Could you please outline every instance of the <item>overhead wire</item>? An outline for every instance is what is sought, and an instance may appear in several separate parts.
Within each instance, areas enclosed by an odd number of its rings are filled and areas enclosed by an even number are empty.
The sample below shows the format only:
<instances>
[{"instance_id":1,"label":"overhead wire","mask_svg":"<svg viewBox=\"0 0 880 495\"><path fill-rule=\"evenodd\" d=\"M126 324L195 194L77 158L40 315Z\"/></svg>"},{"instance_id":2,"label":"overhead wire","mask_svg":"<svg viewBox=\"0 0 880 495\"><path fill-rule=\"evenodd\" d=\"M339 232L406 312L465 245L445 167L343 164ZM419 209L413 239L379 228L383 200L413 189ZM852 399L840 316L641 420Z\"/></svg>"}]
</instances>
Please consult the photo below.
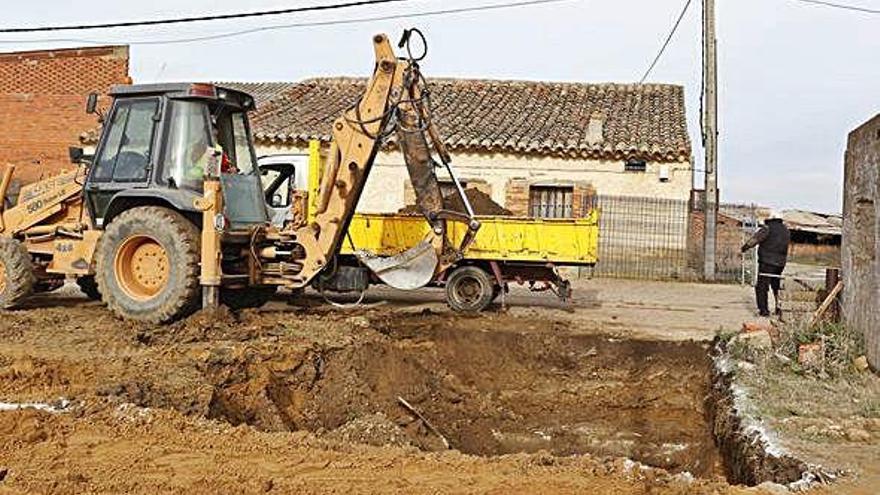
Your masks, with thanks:
<instances>
[{"instance_id":1,"label":"overhead wire","mask_svg":"<svg viewBox=\"0 0 880 495\"><path fill-rule=\"evenodd\" d=\"M0 28L0 34L11 33L22 33L108 29L164 25L259 17L273 16L309 12L333 10L397 2L405 2L411 0L357 0L347 2L323 5L319 5L262 11L212 15L208 16L197 16L161 19L78 25L64 25L16 28Z\"/></svg>"},{"instance_id":2,"label":"overhead wire","mask_svg":"<svg viewBox=\"0 0 880 495\"><path fill-rule=\"evenodd\" d=\"M678 29L692 2L692 0L686 0L686 2L674 24L674 25L654 59L639 81L640 84L645 82L662 57L673 38Z\"/></svg>"},{"instance_id":3,"label":"overhead wire","mask_svg":"<svg viewBox=\"0 0 880 495\"><path fill-rule=\"evenodd\" d=\"M530 6L552 4L567 2L576 2L581 0L527 0L518 2L500 3L450 9L440 9L431 11L364 17L349 19L339 19L264 26L244 30L193 37L158 40L139 40L123 41L127 44L134 46L179 44L199 42L230 38L263 32L299 28L357 24L362 23L447 15L525 7ZM40 43L70 43L93 44L101 45L119 43L119 40L94 40L78 38L48 38L33 40L20 39L16 40L0 40L0 44L6 43L17 44Z\"/></svg>"},{"instance_id":4,"label":"overhead wire","mask_svg":"<svg viewBox=\"0 0 880 495\"><path fill-rule=\"evenodd\" d=\"M873 14L880 14L880 9L875 9L864 7L822 0L793 0L797 2L833 8L852 11Z\"/></svg>"}]
</instances>

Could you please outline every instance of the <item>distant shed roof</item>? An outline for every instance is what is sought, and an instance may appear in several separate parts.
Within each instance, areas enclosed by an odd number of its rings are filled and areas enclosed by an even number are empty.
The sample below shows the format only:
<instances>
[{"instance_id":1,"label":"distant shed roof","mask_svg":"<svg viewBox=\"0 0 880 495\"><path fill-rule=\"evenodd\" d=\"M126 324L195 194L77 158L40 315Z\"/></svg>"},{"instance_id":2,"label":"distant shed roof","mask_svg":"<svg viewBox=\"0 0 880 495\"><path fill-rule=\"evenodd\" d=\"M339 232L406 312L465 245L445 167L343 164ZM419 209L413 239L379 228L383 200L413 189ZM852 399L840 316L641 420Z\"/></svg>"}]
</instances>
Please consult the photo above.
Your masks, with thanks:
<instances>
[{"instance_id":1,"label":"distant shed roof","mask_svg":"<svg viewBox=\"0 0 880 495\"><path fill-rule=\"evenodd\" d=\"M668 162L690 160L691 146L687 129L683 86L661 84L597 84L467 79L430 79L436 122L447 146L454 151L506 152L510 153L610 159L636 158ZM261 105L252 119L255 139L262 144L281 144L304 145L311 139L330 140L331 123L363 93L367 80L359 78L317 78L294 84L282 83L222 83L226 86L252 92Z\"/></svg>"},{"instance_id":2,"label":"distant shed roof","mask_svg":"<svg viewBox=\"0 0 880 495\"><path fill-rule=\"evenodd\" d=\"M786 225L791 231L799 231L823 235L842 236L842 219L841 215L826 214L797 210L787 210L783 212L783 218Z\"/></svg>"}]
</instances>

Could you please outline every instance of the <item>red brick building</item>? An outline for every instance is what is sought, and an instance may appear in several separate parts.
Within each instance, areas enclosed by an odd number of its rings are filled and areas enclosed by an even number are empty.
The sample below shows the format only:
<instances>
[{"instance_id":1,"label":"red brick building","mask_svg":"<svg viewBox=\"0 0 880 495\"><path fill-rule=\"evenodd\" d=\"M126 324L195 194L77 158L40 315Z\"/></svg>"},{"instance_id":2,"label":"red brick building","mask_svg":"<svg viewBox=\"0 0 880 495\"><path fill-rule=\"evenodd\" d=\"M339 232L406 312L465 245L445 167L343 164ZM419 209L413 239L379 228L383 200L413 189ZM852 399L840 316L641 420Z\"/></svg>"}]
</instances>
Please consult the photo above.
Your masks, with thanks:
<instances>
[{"instance_id":1,"label":"red brick building","mask_svg":"<svg viewBox=\"0 0 880 495\"><path fill-rule=\"evenodd\" d=\"M86 96L94 90L104 95L113 84L129 83L129 61L128 46L106 46L86 48L0 53L0 163L12 163L18 166L16 176L27 182L32 181L69 165L68 147L78 145L80 134L97 126L95 116L84 113Z\"/></svg>"}]
</instances>

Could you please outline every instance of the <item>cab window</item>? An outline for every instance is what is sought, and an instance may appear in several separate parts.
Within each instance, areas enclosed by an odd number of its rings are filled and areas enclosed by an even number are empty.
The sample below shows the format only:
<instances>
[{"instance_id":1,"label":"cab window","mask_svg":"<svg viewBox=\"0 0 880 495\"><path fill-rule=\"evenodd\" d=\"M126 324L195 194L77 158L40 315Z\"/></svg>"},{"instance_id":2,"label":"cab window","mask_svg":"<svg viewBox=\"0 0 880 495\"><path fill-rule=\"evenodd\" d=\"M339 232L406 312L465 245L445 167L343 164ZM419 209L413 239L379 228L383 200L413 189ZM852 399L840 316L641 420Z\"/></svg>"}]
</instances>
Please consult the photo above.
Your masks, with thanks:
<instances>
[{"instance_id":1,"label":"cab window","mask_svg":"<svg viewBox=\"0 0 880 495\"><path fill-rule=\"evenodd\" d=\"M225 155L223 166L223 173L245 175L249 175L255 172L255 157L250 142L246 114L241 111L231 111L227 109L221 109L215 117L217 132L217 137Z\"/></svg>"},{"instance_id":2,"label":"cab window","mask_svg":"<svg viewBox=\"0 0 880 495\"><path fill-rule=\"evenodd\" d=\"M202 189L205 166L211 155L211 138L208 108L204 103L198 101L172 100L171 105L170 125L168 131L166 154L162 176L163 181L173 187L180 187L192 189L197 191Z\"/></svg>"},{"instance_id":3,"label":"cab window","mask_svg":"<svg viewBox=\"0 0 880 495\"><path fill-rule=\"evenodd\" d=\"M127 100L117 103L109 128L105 131L106 135L103 146L95 162L95 168L92 178L96 181L141 182L146 180L151 160L156 123L158 119L155 118L159 109L159 100L155 98Z\"/></svg>"}]
</instances>

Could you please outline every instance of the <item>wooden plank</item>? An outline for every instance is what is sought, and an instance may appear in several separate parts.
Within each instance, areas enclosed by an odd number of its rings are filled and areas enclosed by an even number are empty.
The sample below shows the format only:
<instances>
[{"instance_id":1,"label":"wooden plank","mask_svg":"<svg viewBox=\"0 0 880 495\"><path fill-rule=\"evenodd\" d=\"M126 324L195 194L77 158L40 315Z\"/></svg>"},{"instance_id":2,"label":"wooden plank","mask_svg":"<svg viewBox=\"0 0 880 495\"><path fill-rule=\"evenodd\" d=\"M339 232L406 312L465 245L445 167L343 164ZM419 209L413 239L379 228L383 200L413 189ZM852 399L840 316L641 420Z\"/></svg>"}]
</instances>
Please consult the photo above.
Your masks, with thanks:
<instances>
[{"instance_id":1,"label":"wooden plank","mask_svg":"<svg viewBox=\"0 0 880 495\"><path fill-rule=\"evenodd\" d=\"M811 319L809 326L814 326L825 313L833 303L844 287L842 282L837 282L837 283L820 306Z\"/></svg>"}]
</instances>

